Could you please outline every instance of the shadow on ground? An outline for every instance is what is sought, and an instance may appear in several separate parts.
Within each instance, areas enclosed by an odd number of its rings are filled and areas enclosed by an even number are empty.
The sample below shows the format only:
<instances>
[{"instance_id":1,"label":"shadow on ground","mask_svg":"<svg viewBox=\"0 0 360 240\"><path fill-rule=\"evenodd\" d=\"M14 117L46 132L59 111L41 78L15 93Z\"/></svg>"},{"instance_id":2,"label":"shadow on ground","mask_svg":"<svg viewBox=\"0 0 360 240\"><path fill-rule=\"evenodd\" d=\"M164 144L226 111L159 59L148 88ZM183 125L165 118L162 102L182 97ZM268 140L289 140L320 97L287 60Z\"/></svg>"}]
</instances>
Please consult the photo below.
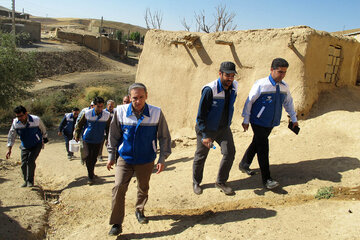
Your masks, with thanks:
<instances>
[{"instance_id":1,"label":"shadow on ground","mask_svg":"<svg viewBox=\"0 0 360 240\"><path fill-rule=\"evenodd\" d=\"M124 239L143 239L150 238L154 239L156 238L169 236L176 235L183 232L188 229L193 227L196 225L218 225L227 223L232 222L237 222L242 221L253 218L260 218L264 219L276 216L276 211L263 208L250 208L246 209L234 210L226 211L222 211L218 212L208 211L202 214L196 215L180 215L178 214L172 215L150 216L148 217L150 221L160 221L169 220L169 219L174 221L171 225L171 229L160 231L148 233L135 233L125 234L118 236L117 240Z\"/></svg>"},{"instance_id":2,"label":"shadow on ground","mask_svg":"<svg viewBox=\"0 0 360 240\"><path fill-rule=\"evenodd\" d=\"M271 176L275 179L279 181L282 187L304 184L312 180L317 179L336 183L341 182L342 177L341 173L351 170L354 170L360 168L360 162L358 158L344 157L337 157L333 158L328 158L302 161L297 163L270 165ZM258 174L242 179L229 182L229 185L236 191L247 189L254 189L262 187L260 170L256 169ZM284 191L279 190L279 191L275 193L283 194L288 192ZM210 187L213 187L213 184L206 184Z\"/></svg>"}]
</instances>

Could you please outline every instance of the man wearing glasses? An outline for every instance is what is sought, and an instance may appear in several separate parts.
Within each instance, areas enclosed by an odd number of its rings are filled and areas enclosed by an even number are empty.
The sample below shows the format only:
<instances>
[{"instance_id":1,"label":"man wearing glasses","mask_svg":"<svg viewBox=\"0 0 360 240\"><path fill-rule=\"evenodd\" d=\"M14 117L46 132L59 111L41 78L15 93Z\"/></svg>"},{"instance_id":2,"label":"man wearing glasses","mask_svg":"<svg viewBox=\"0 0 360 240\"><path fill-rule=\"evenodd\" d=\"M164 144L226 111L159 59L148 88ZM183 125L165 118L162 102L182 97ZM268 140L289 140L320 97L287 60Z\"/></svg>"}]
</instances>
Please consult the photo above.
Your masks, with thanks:
<instances>
[{"instance_id":1,"label":"man wearing glasses","mask_svg":"<svg viewBox=\"0 0 360 240\"><path fill-rule=\"evenodd\" d=\"M285 59L277 58L272 61L270 76L257 80L254 84L245 103L242 115L244 118L242 125L244 131L247 131L250 123L254 133L252 141L245 153L239 165L239 169L249 175L254 175L255 173L249 168L256 153L257 156L261 172L263 184L268 189L272 189L278 187L279 183L271 178L269 167L269 144L268 137L274 127L280 124L283 105L289 115L293 124L293 128L299 125L298 124L296 114L294 109L293 100L288 85L283 81L282 81L286 74L289 64Z\"/></svg>"},{"instance_id":2,"label":"man wearing glasses","mask_svg":"<svg viewBox=\"0 0 360 240\"><path fill-rule=\"evenodd\" d=\"M26 108L20 105L14 109L16 116L11 126L8 136L8 151L6 155L6 159L10 159L12 147L15 142L16 135L20 135L21 143L20 147L21 151L21 166L24 182L21 187L34 187L34 175L36 166L35 162L42 148L43 144L48 142L46 130L45 126L41 120L38 116L28 114Z\"/></svg>"},{"instance_id":3,"label":"man wearing glasses","mask_svg":"<svg viewBox=\"0 0 360 240\"><path fill-rule=\"evenodd\" d=\"M203 87L197 116L195 129L197 137L197 147L194 158L193 167L193 190L195 194L200 195L203 191L200 185L203 175L204 165L210 148L213 148L213 142L216 141L220 146L223 157L220 164L220 167L215 185L215 187L219 189L227 195L233 195L234 193L231 187L226 184L234 160L235 152L235 148L232 134L230 126L234 110L234 104L237 94L237 90L238 82L233 80L236 73L237 73L235 64L231 62L224 62L220 64L219 78L211 82Z\"/></svg>"}]
</instances>

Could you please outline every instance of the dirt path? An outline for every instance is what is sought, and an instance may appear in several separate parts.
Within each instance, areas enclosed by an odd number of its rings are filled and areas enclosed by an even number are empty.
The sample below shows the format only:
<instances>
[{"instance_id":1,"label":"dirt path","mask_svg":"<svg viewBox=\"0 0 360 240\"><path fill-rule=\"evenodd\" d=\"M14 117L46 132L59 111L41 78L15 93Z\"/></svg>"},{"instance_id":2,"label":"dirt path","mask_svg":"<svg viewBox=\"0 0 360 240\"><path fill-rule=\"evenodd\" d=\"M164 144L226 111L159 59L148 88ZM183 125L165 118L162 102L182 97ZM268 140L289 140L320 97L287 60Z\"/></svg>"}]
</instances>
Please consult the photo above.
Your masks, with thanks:
<instances>
[{"instance_id":1,"label":"dirt path","mask_svg":"<svg viewBox=\"0 0 360 240\"><path fill-rule=\"evenodd\" d=\"M272 132L270 139L270 152L271 170L273 177L279 181L282 187L275 191L267 191L262 188L259 174L249 177L240 172L237 167L244 151L251 140L251 132L244 133L239 129L233 129L237 151L229 182L236 192L235 196L226 196L213 187L221 156L220 149L212 150L206 162L203 182L204 192L200 197L192 193L191 177L193 156L195 149L195 136L186 136L176 139L177 144L167 162L167 169L159 175L153 174L151 181L150 194L145 213L151 219L148 225L139 225L134 215L134 208L136 193L136 179L131 181L126 199L126 211L123 233L117 239L288 239L359 239L360 199L360 149L360 88L340 89L330 94L324 94L314 109L310 119L300 122L301 133L297 136L288 130L285 121ZM67 160L62 138L54 137L41 153L37 161L36 184L54 195L60 194L58 201L51 199L47 203L51 209L48 224L47 239L116 239L106 235L110 227L108 223L111 204L111 191L114 180L113 172L106 171L105 162L98 162L95 171L99 177L98 184L91 186L86 185L86 168L80 164L79 158L71 161ZM37 232L33 222L27 220L26 215L31 215L34 219L43 219L45 208L42 201L37 198L36 192L18 187L20 181L19 166L13 165L20 160L16 146L10 164L10 168L2 158L0 174L1 225L9 218L16 227L6 227L11 231L17 231L24 235ZM316 200L314 197L318 189L326 185L348 190L329 200ZM5 155L5 137L2 133L0 157ZM22 204L27 208L27 214L16 212ZM13 198L18 198L25 203L15 203ZM258 169L258 164L254 161L253 168ZM1 226L0 236L6 230ZM40 206L34 206L37 200Z\"/></svg>"}]
</instances>

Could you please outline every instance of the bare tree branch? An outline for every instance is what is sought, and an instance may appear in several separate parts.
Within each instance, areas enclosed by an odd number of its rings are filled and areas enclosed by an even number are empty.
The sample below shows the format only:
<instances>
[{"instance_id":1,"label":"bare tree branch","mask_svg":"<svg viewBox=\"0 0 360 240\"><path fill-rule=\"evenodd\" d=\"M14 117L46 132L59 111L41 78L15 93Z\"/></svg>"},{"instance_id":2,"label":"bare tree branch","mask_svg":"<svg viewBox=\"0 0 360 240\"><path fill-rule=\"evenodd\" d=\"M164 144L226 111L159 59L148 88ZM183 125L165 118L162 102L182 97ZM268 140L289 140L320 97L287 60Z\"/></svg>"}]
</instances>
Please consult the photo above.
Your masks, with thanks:
<instances>
[{"instance_id":1,"label":"bare tree branch","mask_svg":"<svg viewBox=\"0 0 360 240\"><path fill-rule=\"evenodd\" d=\"M149 8L146 8L145 15L144 13L144 18L146 25L147 29L150 29L149 21L151 13Z\"/></svg>"},{"instance_id":2,"label":"bare tree branch","mask_svg":"<svg viewBox=\"0 0 360 240\"><path fill-rule=\"evenodd\" d=\"M197 24L197 27L200 28L198 29L207 33L210 33L214 24L208 24L206 21L205 11L203 9L198 15L196 12L194 16Z\"/></svg>"},{"instance_id":3,"label":"bare tree branch","mask_svg":"<svg viewBox=\"0 0 360 240\"><path fill-rule=\"evenodd\" d=\"M154 16L151 12L150 8L147 8L145 12L145 13L144 17L147 28L148 29L152 28L151 27L154 29L161 29L163 15L161 11L155 11Z\"/></svg>"},{"instance_id":4,"label":"bare tree branch","mask_svg":"<svg viewBox=\"0 0 360 240\"><path fill-rule=\"evenodd\" d=\"M156 11L154 17L156 20L158 30L159 29L161 29L162 22L163 16L162 12L160 11Z\"/></svg>"},{"instance_id":5,"label":"bare tree branch","mask_svg":"<svg viewBox=\"0 0 360 240\"><path fill-rule=\"evenodd\" d=\"M216 9L215 22L215 32L229 30L236 30L234 29L238 26L236 25L232 26L234 19L236 15L234 12L229 13L227 9L226 10L226 5L219 5L214 9Z\"/></svg>"},{"instance_id":6,"label":"bare tree branch","mask_svg":"<svg viewBox=\"0 0 360 240\"><path fill-rule=\"evenodd\" d=\"M186 21L185 16L181 22L182 26L184 27L186 31L190 31L191 25L187 24Z\"/></svg>"}]
</instances>

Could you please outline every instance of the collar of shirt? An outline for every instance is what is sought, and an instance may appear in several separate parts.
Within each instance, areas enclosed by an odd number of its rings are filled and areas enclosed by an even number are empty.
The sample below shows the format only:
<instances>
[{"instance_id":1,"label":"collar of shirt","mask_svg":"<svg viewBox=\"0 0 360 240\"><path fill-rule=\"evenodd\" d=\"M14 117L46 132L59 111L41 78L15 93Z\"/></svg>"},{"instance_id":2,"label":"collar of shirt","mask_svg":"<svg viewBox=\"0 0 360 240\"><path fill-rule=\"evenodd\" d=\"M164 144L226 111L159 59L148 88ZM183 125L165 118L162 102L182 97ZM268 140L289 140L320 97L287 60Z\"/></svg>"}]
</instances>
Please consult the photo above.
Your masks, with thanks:
<instances>
[{"instance_id":1,"label":"collar of shirt","mask_svg":"<svg viewBox=\"0 0 360 240\"><path fill-rule=\"evenodd\" d=\"M270 73L269 78L269 79L272 85L275 86L276 84L276 82L272 77ZM286 85L281 81L280 83L284 85Z\"/></svg>"},{"instance_id":2,"label":"collar of shirt","mask_svg":"<svg viewBox=\"0 0 360 240\"><path fill-rule=\"evenodd\" d=\"M226 90L226 89L224 89L221 82L220 77L219 77L217 81L218 81L217 88L217 92L219 93L225 90ZM233 89L233 84L232 84L227 90L229 90Z\"/></svg>"},{"instance_id":3,"label":"collar of shirt","mask_svg":"<svg viewBox=\"0 0 360 240\"><path fill-rule=\"evenodd\" d=\"M102 116L102 112L101 112L98 114L97 115L94 107L92 111L92 116L99 116L100 119Z\"/></svg>"},{"instance_id":4,"label":"collar of shirt","mask_svg":"<svg viewBox=\"0 0 360 240\"><path fill-rule=\"evenodd\" d=\"M25 127L26 124L27 126L29 122L33 122L33 119L31 115L29 114L28 113L28 117L25 124L24 124L19 120L18 119L17 123L21 122Z\"/></svg>"},{"instance_id":5,"label":"collar of shirt","mask_svg":"<svg viewBox=\"0 0 360 240\"><path fill-rule=\"evenodd\" d=\"M150 117L149 108L147 104L145 102L145 105L143 109L139 114L137 117L137 115L133 109L132 104L129 104L129 106L127 110L127 117L132 116L130 115L134 115L138 118L138 116L145 115L145 116Z\"/></svg>"}]
</instances>

